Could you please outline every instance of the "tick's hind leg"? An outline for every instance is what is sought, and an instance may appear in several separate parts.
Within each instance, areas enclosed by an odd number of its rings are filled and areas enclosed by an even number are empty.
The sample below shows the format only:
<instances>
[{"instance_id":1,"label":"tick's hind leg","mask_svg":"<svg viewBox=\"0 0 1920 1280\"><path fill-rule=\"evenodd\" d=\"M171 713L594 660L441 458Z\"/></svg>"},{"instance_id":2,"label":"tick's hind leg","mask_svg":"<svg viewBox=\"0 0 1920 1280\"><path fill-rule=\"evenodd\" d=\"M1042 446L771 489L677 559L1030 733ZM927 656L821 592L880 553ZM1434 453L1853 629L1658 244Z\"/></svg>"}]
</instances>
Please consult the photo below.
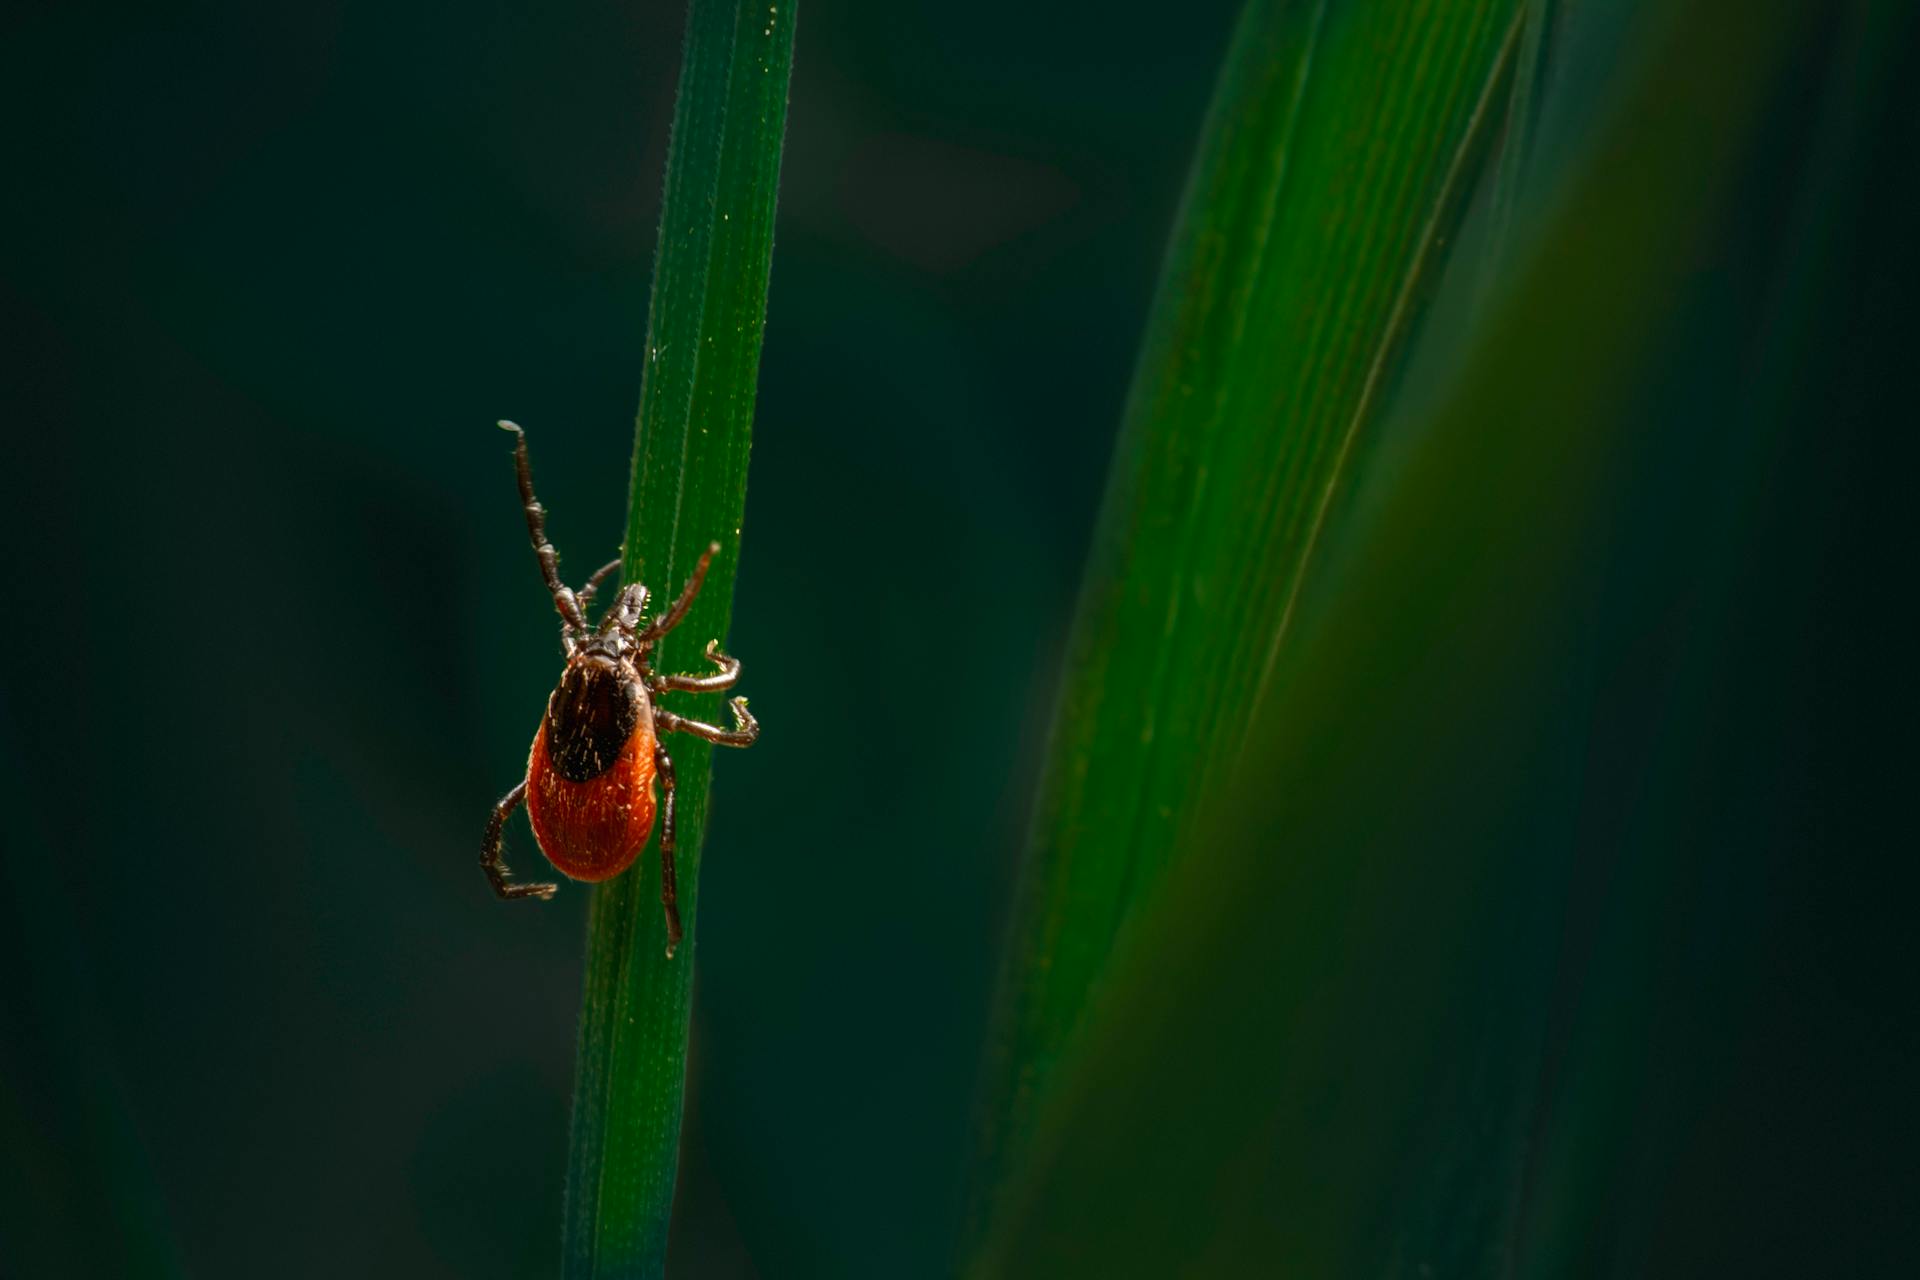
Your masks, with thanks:
<instances>
[{"instance_id":1,"label":"tick's hind leg","mask_svg":"<svg viewBox=\"0 0 1920 1280\"><path fill-rule=\"evenodd\" d=\"M665 748L656 743L654 751L655 771L662 784L662 793L660 855L662 888L661 899L665 915L667 933L666 956L671 959L682 938L682 928L677 907L675 851L676 832L675 805L675 775L672 761Z\"/></svg>"},{"instance_id":2,"label":"tick's hind leg","mask_svg":"<svg viewBox=\"0 0 1920 1280\"><path fill-rule=\"evenodd\" d=\"M526 898L551 899L558 886L551 883L512 883L503 857L502 840L504 825L511 813L524 802L527 783L523 780L494 806L483 839L480 862L496 894L503 900Z\"/></svg>"},{"instance_id":3,"label":"tick's hind leg","mask_svg":"<svg viewBox=\"0 0 1920 1280\"><path fill-rule=\"evenodd\" d=\"M730 731L701 721L690 719L656 707L654 713L656 726L661 730L684 732L718 745L733 747L747 747L757 739L759 728L758 723L748 711L746 697L735 697L727 702L736 728Z\"/></svg>"}]
</instances>

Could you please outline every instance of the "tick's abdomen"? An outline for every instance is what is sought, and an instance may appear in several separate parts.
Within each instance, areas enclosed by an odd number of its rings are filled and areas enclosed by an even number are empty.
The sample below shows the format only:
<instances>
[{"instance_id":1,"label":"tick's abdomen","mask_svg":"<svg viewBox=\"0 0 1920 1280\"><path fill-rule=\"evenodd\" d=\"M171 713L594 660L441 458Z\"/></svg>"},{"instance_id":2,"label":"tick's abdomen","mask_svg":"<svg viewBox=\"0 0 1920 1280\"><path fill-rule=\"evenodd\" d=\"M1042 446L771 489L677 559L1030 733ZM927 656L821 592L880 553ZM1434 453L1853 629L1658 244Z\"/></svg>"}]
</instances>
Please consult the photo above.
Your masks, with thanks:
<instances>
[{"instance_id":1,"label":"tick's abdomen","mask_svg":"<svg viewBox=\"0 0 1920 1280\"><path fill-rule=\"evenodd\" d=\"M649 722L637 725L607 771L579 783L563 777L549 757L547 724L544 720L530 751L526 805L531 824L543 852L558 870L574 880L594 882L610 879L631 865L644 847L654 820L654 738Z\"/></svg>"}]
</instances>

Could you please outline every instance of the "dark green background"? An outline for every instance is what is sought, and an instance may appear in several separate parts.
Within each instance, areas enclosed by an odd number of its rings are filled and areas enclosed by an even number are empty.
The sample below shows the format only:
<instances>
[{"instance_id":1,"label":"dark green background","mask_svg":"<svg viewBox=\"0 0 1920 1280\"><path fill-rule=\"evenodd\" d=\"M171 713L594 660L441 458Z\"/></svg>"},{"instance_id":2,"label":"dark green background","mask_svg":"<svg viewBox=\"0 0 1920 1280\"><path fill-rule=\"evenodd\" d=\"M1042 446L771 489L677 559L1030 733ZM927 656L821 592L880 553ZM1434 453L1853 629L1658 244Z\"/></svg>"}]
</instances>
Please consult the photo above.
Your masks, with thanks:
<instances>
[{"instance_id":1,"label":"dark green background","mask_svg":"<svg viewBox=\"0 0 1920 1280\"><path fill-rule=\"evenodd\" d=\"M11 1204L0 1202L0 1271L78 1232L113 1270L94 1197L152 1198L144 1252L200 1275L535 1275L554 1269L587 893L570 888L548 908L497 905L473 863L488 805L513 782L559 663L555 621L524 538L500 416L526 424L551 532L575 576L617 551L683 6L679 4L230 6L11 18L4 65L20 218L4 280L9 368L25 383L9 412L8 614L1 727L11 909L0 954L18 978L0 1029ZM748 1273L927 1274L945 1251L1002 907L1059 646L1158 258L1235 4L1184 5L1177 25L1013 5L807 4L800 29L734 641L764 739L721 763L705 879L683 1219L702 1274ZM514 822L517 866L540 864L523 822Z\"/></svg>"},{"instance_id":2,"label":"dark green background","mask_svg":"<svg viewBox=\"0 0 1920 1280\"><path fill-rule=\"evenodd\" d=\"M554 619L524 541L499 416L527 424L552 532L576 577L616 551L682 7L668 5L73 8L9 18L0 58L6 137L6 615L0 650L0 801L8 807L0 914L0 1274L540 1276L554 1271L586 892L571 888L548 908L495 904L473 862L488 804L513 781L558 663ZM674 1261L686 1275L928 1275L945 1267L996 942L1072 594L1155 271L1234 3L1063 10L1032 4L807 4L802 15L733 645L765 737L722 762L703 895L691 1104ZM1652 455L1595 596L1594 661L1620 685L1591 734L1598 824L1686 711L1681 867L1584 864L1568 901L1569 954L1597 937L1622 896L1666 894L1633 987L1649 1036L1547 1066L1626 1062L1649 1081L1640 1114L1560 1116L1566 1133L1611 1132L1643 1202L1591 1206L1625 1273L1651 1252L1678 1275L1778 1261L1878 1272L1913 1228L1913 751L1914 351L1920 62L1910 47L1876 50L1859 96L1824 95L1846 24L1824 27L1780 86L1711 252L1675 288L1671 343L1632 402L1672 420L1675 448L1728 451L1725 492L1662 491L1693 459ZM1567 62L1541 136L1565 160L1637 28L1599 19ZM1720 502L1741 509L1749 542L1681 562L1661 539L1715 526ZM1773 452L1749 458L1734 431L1778 411ZM1722 632L1693 631L1704 582ZM1692 636L1736 637L1703 659ZM539 864L516 821L518 865Z\"/></svg>"}]
</instances>

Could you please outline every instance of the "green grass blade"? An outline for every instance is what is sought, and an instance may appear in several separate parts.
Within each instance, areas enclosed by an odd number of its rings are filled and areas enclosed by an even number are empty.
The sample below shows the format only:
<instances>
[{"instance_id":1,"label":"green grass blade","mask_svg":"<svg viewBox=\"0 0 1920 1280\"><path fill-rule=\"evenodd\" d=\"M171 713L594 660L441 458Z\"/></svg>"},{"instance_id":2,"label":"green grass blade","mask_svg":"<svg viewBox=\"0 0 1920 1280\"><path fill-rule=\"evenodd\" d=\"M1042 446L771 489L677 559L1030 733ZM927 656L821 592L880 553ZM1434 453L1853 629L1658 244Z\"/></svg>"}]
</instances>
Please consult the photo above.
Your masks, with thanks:
<instances>
[{"instance_id":1,"label":"green grass blade","mask_svg":"<svg viewBox=\"0 0 1920 1280\"><path fill-rule=\"evenodd\" d=\"M1128 936L1085 1048L1058 1086L979 1275L1531 1275L1512 1253L1574 845L1586 838L1582 770L1592 742L1581 714L1606 703L1595 624L1617 528L1647 510L1717 492L1712 452L1670 441L1628 409L1642 370L1672 336L1677 285L1700 258L1715 215L1735 203L1737 164L1752 153L1769 86L1809 8L1700 0L1677 11L1493 309L1455 382L1341 549L1338 580L1319 592L1255 725L1239 777L1194 842L1207 853L1177 862L1161 899ZM1602 1216L1607 1195L1589 1195L1574 1211ZM1672 555L1651 521L1648 556ZM1671 455L1666 474L1638 464Z\"/></svg>"},{"instance_id":2,"label":"green grass blade","mask_svg":"<svg viewBox=\"0 0 1920 1280\"><path fill-rule=\"evenodd\" d=\"M1082 597L1004 974L982 1109L984 1155L975 1179L974 1228L1023 1144L1038 1100L1072 1040L1122 924L1152 895L1195 808L1242 746L1249 707L1269 678L1324 524L1343 490L1346 463L1368 440L1503 113L1522 26L1518 0L1378 6L1253 0L1238 23L1211 107L1129 401Z\"/></svg>"},{"instance_id":3,"label":"green grass blade","mask_svg":"<svg viewBox=\"0 0 1920 1280\"><path fill-rule=\"evenodd\" d=\"M1534 139L1543 96L1542 85L1552 50L1551 34L1559 20L1561 5L1554 0L1526 0L1521 41L1516 58L1509 103L1491 187L1487 244L1481 278L1489 286L1501 275L1510 245L1517 203L1531 167Z\"/></svg>"},{"instance_id":4,"label":"green grass blade","mask_svg":"<svg viewBox=\"0 0 1920 1280\"><path fill-rule=\"evenodd\" d=\"M701 671L706 641L727 636L738 555L794 31L796 0L751 4L736 0L692 0L674 123L652 293L623 563L625 581L646 580L660 604L677 591L710 540L720 544L704 590L684 623L661 645L660 668ZM711 747L683 735L671 743L677 771L679 896L686 940L668 961L653 848L630 872L593 891L566 1204L565 1273L568 1277L653 1276L662 1272L676 1175L697 923L699 872L709 796ZM718 700L675 695L669 705L711 720Z\"/></svg>"}]
</instances>

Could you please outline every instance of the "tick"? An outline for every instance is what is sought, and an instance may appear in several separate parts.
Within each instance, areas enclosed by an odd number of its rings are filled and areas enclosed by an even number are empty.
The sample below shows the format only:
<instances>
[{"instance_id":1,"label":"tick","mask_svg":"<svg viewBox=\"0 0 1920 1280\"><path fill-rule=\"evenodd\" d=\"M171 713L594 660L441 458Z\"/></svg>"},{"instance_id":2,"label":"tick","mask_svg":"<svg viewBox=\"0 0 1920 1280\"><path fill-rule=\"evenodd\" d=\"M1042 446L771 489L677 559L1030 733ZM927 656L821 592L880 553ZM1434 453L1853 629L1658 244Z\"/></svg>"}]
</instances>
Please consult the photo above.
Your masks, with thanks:
<instances>
[{"instance_id":1,"label":"tick","mask_svg":"<svg viewBox=\"0 0 1920 1280\"><path fill-rule=\"evenodd\" d=\"M545 583L559 614L566 663L533 740L525 778L496 803L486 828L480 862L496 894L503 900L553 897L557 884L513 882L503 858L502 835L507 818L524 802L538 844L554 867L574 881L607 881L632 865L647 842L655 816L654 779L661 780L661 890L670 958L682 937L675 886L675 778L672 760L658 735L681 731L722 746L743 747L753 744L759 729L742 696L730 699L733 730L683 717L656 704L664 691L719 692L735 686L741 665L710 641L704 652L717 671L703 675L658 674L651 668L652 653L662 637L682 622L700 590L718 543L709 544L673 606L649 622L643 620L649 591L639 582L625 585L597 627L589 624L587 611L597 590L620 565L618 559L599 568L577 593L560 581L557 553L544 532L545 511L534 495L525 431L505 420L498 426L516 434L515 465L528 531Z\"/></svg>"}]
</instances>

